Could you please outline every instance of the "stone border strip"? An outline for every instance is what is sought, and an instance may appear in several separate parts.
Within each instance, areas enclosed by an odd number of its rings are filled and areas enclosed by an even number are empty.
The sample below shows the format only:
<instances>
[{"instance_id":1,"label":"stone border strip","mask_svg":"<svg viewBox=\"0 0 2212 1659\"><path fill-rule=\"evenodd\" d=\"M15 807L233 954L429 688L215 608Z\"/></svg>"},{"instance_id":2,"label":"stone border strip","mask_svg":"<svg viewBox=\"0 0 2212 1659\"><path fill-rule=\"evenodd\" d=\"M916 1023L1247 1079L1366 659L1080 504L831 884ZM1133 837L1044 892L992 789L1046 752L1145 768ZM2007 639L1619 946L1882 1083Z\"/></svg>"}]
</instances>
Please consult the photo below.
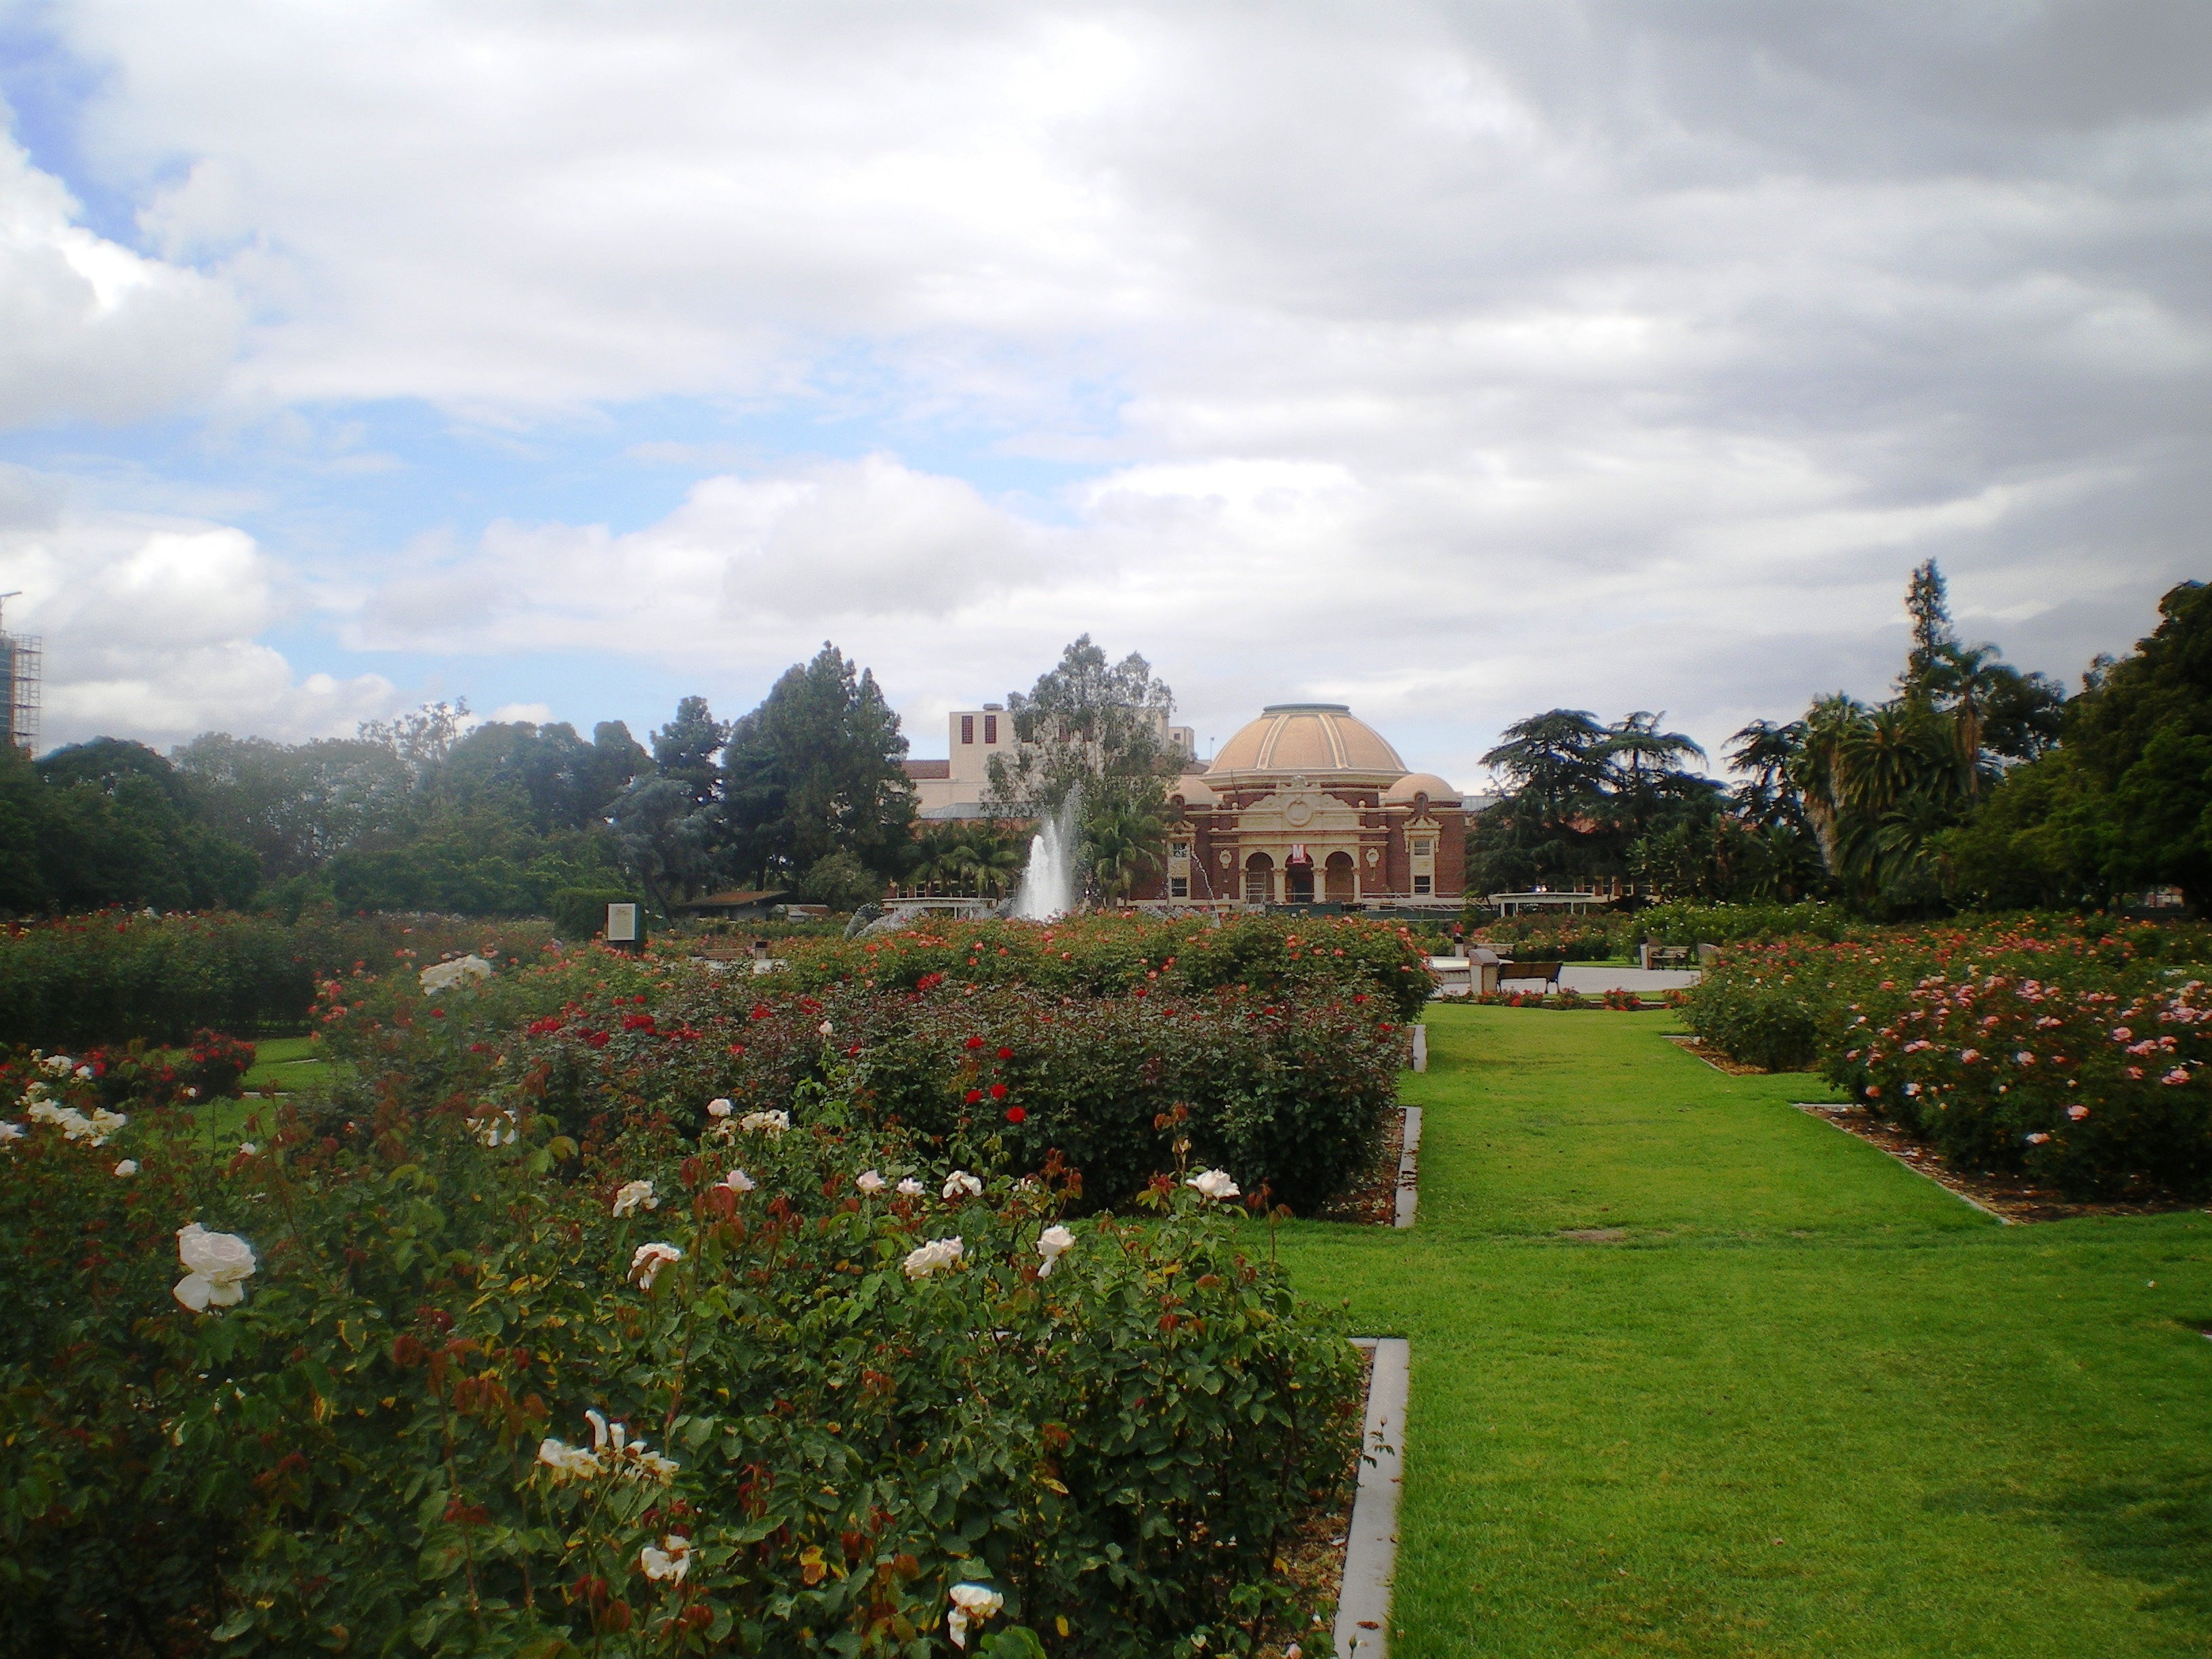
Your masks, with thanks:
<instances>
[{"instance_id":1,"label":"stone border strip","mask_svg":"<svg viewBox=\"0 0 2212 1659\"><path fill-rule=\"evenodd\" d=\"M1421 1130L1423 1108L1408 1105L1403 1109L1404 1125L1395 1200L1394 1226L1402 1229L1413 1227L1417 1203L1417 1156Z\"/></svg>"},{"instance_id":2,"label":"stone border strip","mask_svg":"<svg viewBox=\"0 0 2212 1659\"><path fill-rule=\"evenodd\" d=\"M1409 1342L1401 1338L1354 1338L1354 1345L1374 1351L1356 1495L1347 1535L1346 1553L1334 1635L1336 1659L1384 1659L1388 1650L1388 1631L1397 1540L1397 1508L1402 1480L1402 1451L1409 1383Z\"/></svg>"},{"instance_id":3,"label":"stone border strip","mask_svg":"<svg viewBox=\"0 0 2212 1659\"><path fill-rule=\"evenodd\" d=\"M1936 1173L1917 1163L1855 1134L1844 1125L1835 1121L1819 1103L1792 1102L1793 1108L1861 1143L1869 1146L1900 1165L1925 1178L1960 1201L2006 1225L2019 1224L2013 1219L1946 1182Z\"/></svg>"}]
</instances>

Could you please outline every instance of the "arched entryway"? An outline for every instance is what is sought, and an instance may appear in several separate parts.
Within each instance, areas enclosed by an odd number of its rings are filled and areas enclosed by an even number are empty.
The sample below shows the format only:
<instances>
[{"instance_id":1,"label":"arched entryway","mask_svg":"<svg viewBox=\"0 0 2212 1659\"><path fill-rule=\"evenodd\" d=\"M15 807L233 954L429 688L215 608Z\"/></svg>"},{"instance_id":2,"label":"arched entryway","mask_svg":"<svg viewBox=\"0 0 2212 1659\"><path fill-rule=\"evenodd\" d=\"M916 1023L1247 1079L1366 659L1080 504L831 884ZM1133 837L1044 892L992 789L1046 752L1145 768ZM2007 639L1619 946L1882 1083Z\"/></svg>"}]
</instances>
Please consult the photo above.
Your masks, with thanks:
<instances>
[{"instance_id":1,"label":"arched entryway","mask_svg":"<svg viewBox=\"0 0 2212 1659\"><path fill-rule=\"evenodd\" d=\"M1349 853L1340 850L1328 854L1324 868L1324 891L1326 902L1332 903L1350 903L1355 900L1354 861Z\"/></svg>"},{"instance_id":2,"label":"arched entryway","mask_svg":"<svg viewBox=\"0 0 2212 1659\"><path fill-rule=\"evenodd\" d=\"M1310 904L1315 900L1316 871L1312 859L1302 846L1293 845L1285 865L1285 902L1296 904Z\"/></svg>"},{"instance_id":3,"label":"arched entryway","mask_svg":"<svg viewBox=\"0 0 2212 1659\"><path fill-rule=\"evenodd\" d=\"M1247 903L1264 905L1273 902L1273 861L1270 854L1263 851L1255 851L1246 860L1244 879L1244 897Z\"/></svg>"}]
</instances>

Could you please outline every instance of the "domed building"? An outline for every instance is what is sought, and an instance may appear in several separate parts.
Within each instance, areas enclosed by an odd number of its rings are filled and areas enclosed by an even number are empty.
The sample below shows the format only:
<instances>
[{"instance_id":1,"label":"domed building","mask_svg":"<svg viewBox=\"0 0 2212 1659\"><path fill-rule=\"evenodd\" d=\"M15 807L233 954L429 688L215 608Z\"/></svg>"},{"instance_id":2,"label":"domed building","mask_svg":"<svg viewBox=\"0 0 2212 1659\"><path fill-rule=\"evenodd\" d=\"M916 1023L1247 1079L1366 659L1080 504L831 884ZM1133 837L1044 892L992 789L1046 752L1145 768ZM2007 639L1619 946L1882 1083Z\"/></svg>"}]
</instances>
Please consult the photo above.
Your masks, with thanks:
<instances>
[{"instance_id":1,"label":"domed building","mask_svg":"<svg viewBox=\"0 0 2212 1659\"><path fill-rule=\"evenodd\" d=\"M1369 907L1456 908L1464 898L1464 802L1459 792L1433 774L1410 771L1392 745L1341 703L1299 702L1271 705L1225 743L1206 769L1181 776L1171 788L1167 854L1162 872L1138 897L1170 902L1237 901L1256 904L1316 903Z\"/></svg>"}]
</instances>

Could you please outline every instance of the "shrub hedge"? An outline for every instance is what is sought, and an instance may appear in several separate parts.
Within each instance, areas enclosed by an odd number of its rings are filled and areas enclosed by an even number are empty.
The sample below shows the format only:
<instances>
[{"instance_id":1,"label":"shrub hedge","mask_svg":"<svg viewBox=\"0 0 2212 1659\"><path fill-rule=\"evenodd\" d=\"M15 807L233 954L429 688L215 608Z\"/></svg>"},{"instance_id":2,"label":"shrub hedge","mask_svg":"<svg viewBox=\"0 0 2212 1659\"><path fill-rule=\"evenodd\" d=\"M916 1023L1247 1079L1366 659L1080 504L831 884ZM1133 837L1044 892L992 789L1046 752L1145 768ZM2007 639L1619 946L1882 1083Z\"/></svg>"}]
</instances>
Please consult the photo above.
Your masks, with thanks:
<instances>
[{"instance_id":1,"label":"shrub hedge","mask_svg":"<svg viewBox=\"0 0 2212 1659\"><path fill-rule=\"evenodd\" d=\"M440 916L304 917L295 922L233 913L159 915L110 911L58 921L0 927L0 1043L66 1048L131 1042L180 1046L201 1028L246 1035L299 1029L307 1018L319 979L354 965L432 959L448 952L536 953L550 933L544 922L486 922Z\"/></svg>"},{"instance_id":2,"label":"shrub hedge","mask_svg":"<svg viewBox=\"0 0 2212 1659\"><path fill-rule=\"evenodd\" d=\"M71 1076L17 1085L0 1161L0 1650L13 1653L308 1653L947 1655L956 1585L1004 1598L968 1647L989 1656L1255 1654L1309 1619L1270 1577L1275 1551L1317 1496L1338 1502L1358 1437L1356 1363L1349 1346L1191 1188L1164 1178L1148 1191L1156 1219L1054 1232L1069 1194L1054 1167L1016 1181L1000 1135L969 1131L931 1149L912 1133L874 1127L835 1085L789 1101L790 1129L705 1133L611 1109L581 1145L538 1106L542 1068L514 1063L495 1084L441 1098L388 1073L364 1116L310 1121L289 1108L258 1150L209 1158L188 1112L154 1107L100 1128L89 1085ZM186 1278L187 1223L245 1241L252 1269L230 1307L219 1263ZM27 1091L54 1110L19 1121Z\"/></svg>"},{"instance_id":3,"label":"shrub hedge","mask_svg":"<svg viewBox=\"0 0 2212 1659\"><path fill-rule=\"evenodd\" d=\"M2212 936L2197 926L2023 917L1982 924L1884 931L1857 940L1743 945L1725 952L1685 1000L1685 1018L1699 1037L1742 1061L1779 1069L1818 1064L1830 1080L1880 1114L1976 1167L2024 1173L2071 1193L2112 1194L2147 1186L2179 1195L2212 1189L2212 1080L2203 1070L2212 1054L2212 998L2190 966L2212 956Z\"/></svg>"}]
</instances>

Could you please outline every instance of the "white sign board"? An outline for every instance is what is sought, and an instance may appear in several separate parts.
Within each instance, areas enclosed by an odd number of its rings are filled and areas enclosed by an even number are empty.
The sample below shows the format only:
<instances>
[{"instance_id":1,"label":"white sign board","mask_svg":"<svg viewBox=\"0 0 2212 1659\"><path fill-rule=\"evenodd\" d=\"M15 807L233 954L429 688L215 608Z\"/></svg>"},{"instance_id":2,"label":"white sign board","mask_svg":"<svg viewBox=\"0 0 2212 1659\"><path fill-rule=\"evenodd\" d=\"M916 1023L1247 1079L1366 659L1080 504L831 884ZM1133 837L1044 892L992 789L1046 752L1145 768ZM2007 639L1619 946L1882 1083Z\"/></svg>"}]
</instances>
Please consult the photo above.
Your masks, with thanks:
<instances>
[{"instance_id":1,"label":"white sign board","mask_svg":"<svg viewBox=\"0 0 2212 1659\"><path fill-rule=\"evenodd\" d=\"M613 903L607 906L605 937L608 942L636 942L638 936L638 906L634 903Z\"/></svg>"}]
</instances>

